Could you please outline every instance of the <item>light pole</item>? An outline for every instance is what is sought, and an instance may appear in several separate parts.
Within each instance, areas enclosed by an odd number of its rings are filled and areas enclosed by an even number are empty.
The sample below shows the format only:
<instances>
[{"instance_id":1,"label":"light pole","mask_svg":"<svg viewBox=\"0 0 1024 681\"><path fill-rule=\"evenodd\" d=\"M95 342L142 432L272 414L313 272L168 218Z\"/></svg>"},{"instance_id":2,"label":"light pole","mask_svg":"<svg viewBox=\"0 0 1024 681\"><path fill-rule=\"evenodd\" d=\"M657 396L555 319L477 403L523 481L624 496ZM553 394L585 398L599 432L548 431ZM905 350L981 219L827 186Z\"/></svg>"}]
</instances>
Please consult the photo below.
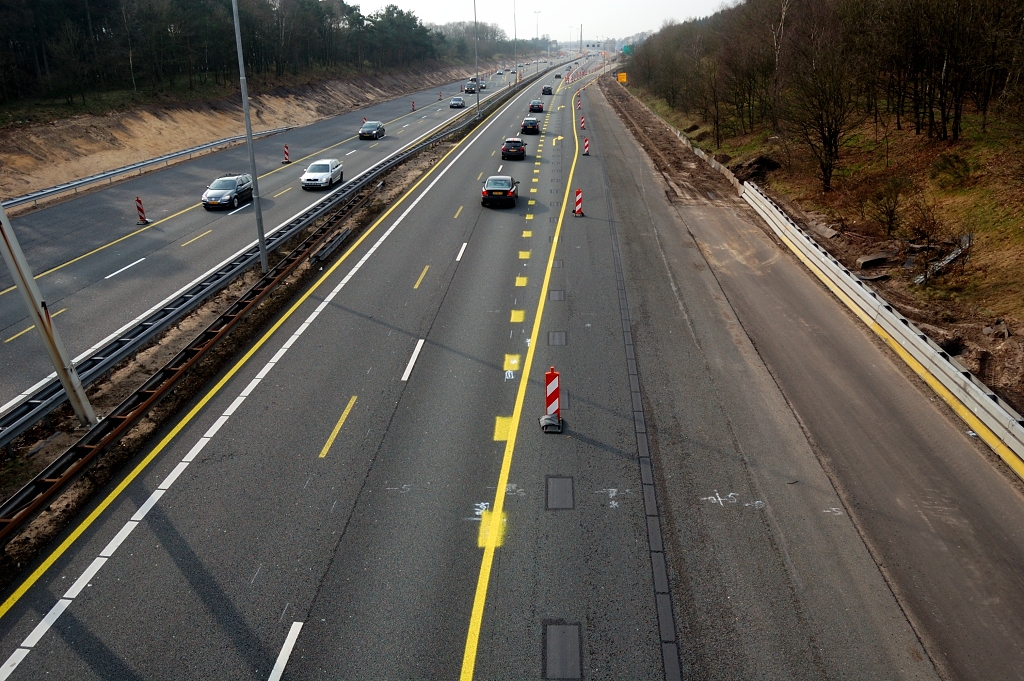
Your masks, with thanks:
<instances>
[{"instance_id":1,"label":"light pole","mask_svg":"<svg viewBox=\"0 0 1024 681\"><path fill-rule=\"evenodd\" d=\"M520 79L519 67L517 60L517 36L516 13L516 5L515 0L513 0L513 9L514 31L514 62L517 76L514 82L518 83Z\"/></svg>"},{"instance_id":2,"label":"light pole","mask_svg":"<svg viewBox=\"0 0 1024 681\"><path fill-rule=\"evenodd\" d=\"M476 85L475 89L476 99L476 114L478 119L480 116L480 83L479 74L478 51L478 28L477 21L476 0L473 1L474 12L474 32L475 36L474 49L476 79Z\"/></svg>"},{"instance_id":3,"label":"light pole","mask_svg":"<svg viewBox=\"0 0 1024 681\"><path fill-rule=\"evenodd\" d=\"M536 30L535 41L539 41L539 15L542 11L535 11L533 12L536 16ZM539 72L539 57L535 62L535 74Z\"/></svg>"},{"instance_id":4,"label":"light pole","mask_svg":"<svg viewBox=\"0 0 1024 681\"><path fill-rule=\"evenodd\" d=\"M251 178L253 186L253 199L256 217L257 233L262 271L265 275L269 270L267 249L264 231L260 197L259 193L257 172L254 155L250 116L249 105L240 30L240 26L237 0L232 0L232 5L237 54L239 66L241 91Z\"/></svg>"}]
</instances>

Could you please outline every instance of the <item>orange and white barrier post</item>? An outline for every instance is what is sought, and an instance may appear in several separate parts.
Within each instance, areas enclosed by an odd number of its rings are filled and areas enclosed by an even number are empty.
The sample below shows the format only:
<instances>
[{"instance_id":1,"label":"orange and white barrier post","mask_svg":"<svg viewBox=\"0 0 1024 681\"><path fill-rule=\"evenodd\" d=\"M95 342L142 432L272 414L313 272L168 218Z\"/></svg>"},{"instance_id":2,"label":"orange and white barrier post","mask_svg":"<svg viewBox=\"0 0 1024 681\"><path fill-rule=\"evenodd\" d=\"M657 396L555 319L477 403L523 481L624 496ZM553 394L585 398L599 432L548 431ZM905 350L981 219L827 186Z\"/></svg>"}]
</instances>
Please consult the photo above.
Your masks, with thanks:
<instances>
[{"instance_id":1,"label":"orange and white barrier post","mask_svg":"<svg viewBox=\"0 0 1024 681\"><path fill-rule=\"evenodd\" d=\"M578 96L577 99L577 104L576 109L579 110L580 110L582 105L581 96Z\"/></svg>"},{"instance_id":2,"label":"orange and white barrier post","mask_svg":"<svg viewBox=\"0 0 1024 681\"><path fill-rule=\"evenodd\" d=\"M442 93L440 90L439 93L438 101L441 101L442 99Z\"/></svg>"},{"instance_id":3,"label":"orange and white barrier post","mask_svg":"<svg viewBox=\"0 0 1024 681\"><path fill-rule=\"evenodd\" d=\"M584 142L584 150L583 155L585 155L589 156L590 152L589 151L589 138L585 137Z\"/></svg>"},{"instance_id":4,"label":"orange and white barrier post","mask_svg":"<svg viewBox=\"0 0 1024 681\"><path fill-rule=\"evenodd\" d=\"M415 112L416 109L414 100L413 102L412 100L411 107L411 111L414 112Z\"/></svg>"},{"instance_id":5,"label":"orange and white barrier post","mask_svg":"<svg viewBox=\"0 0 1024 681\"><path fill-rule=\"evenodd\" d=\"M577 189L575 193L575 205L573 214L580 217L584 216L583 211L583 195L581 189Z\"/></svg>"},{"instance_id":6,"label":"orange and white barrier post","mask_svg":"<svg viewBox=\"0 0 1024 681\"><path fill-rule=\"evenodd\" d=\"M553 366L549 371L545 373L546 399L545 415L555 415L558 420L561 421L560 412L560 376Z\"/></svg>"},{"instance_id":7,"label":"orange and white barrier post","mask_svg":"<svg viewBox=\"0 0 1024 681\"><path fill-rule=\"evenodd\" d=\"M284 157L281 164L288 164L291 162L290 159L289 148L286 143L284 146Z\"/></svg>"},{"instance_id":8,"label":"orange and white barrier post","mask_svg":"<svg viewBox=\"0 0 1024 681\"><path fill-rule=\"evenodd\" d=\"M144 210L143 203L140 197L136 196L136 205L138 216L138 225L143 225L150 224L151 220L147 219Z\"/></svg>"},{"instance_id":9,"label":"orange and white barrier post","mask_svg":"<svg viewBox=\"0 0 1024 681\"><path fill-rule=\"evenodd\" d=\"M367 121L367 118L365 117L363 117L363 123L364 125Z\"/></svg>"}]
</instances>

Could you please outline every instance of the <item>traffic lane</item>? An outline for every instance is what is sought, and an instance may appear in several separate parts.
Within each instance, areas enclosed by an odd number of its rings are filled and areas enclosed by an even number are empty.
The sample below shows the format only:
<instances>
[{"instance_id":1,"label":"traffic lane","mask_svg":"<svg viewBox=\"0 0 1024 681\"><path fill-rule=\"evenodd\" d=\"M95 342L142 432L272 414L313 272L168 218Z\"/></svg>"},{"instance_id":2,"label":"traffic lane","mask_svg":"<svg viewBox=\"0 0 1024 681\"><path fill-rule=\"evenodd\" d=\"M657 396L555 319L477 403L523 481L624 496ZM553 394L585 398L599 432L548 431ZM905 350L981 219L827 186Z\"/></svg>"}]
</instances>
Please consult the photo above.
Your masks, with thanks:
<instances>
[{"instance_id":1,"label":"traffic lane","mask_svg":"<svg viewBox=\"0 0 1024 681\"><path fill-rule=\"evenodd\" d=\"M263 653L262 636L273 636L279 612L266 622L259 608L267 599L251 605L238 574L248 569L245 551L261 545L265 561L264 577L271 586L283 568L294 568L291 561L278 562L270 538L282 538L289 559L306 548L315 557L324 537L305 542L303 533L311 519L294 517L311 508L321 518L325 509L306 504L303 495L324 495L318 480L291 469L297 454L317 465L319 448L299 453L296 445L306 430L288 431L288 417L298 417L289 411L295 405L322 404L322 398L295 399L289 389L283 404L277 405L276 389L293 383L287 364L271 371L233 422L229 421L169 495L162 498L155 519L168 515L172 523L150 523L131 539L131 559L123 564L111 561L107 584L137 584L138 591L119 588L131 609L103 609L104 602L119 602L116 594L98 594L95 612L87 600L73 623L86 622L91 633L114 652L112 658L129 659L145 669L147 678L172 678L173 658L184 656L200 678L259 665ZM258 353L243 372L177 440L172 454L153 467L143 484L153 490L245 385L304 318L302 311L289 320L275 340ZM334 355L340 362L364 348L380 369L379 349L386 346L387 330L367 322L368 328L349 329L348 355ZM65 648L64 639L79 640L76 630L48 642L40 659L72 660L76 652ZM134 644L138 612L148 621L147 628L163 632L152 640L165 642L161 648ZM190 632L177 631L178 622L161 618L165 595L176 603L175 613L203 637L193 642ZM302 587L308 570L284 579L289 589ZM299 383L315 390L321 386L319 364L312 362L318 378ZM202 641L231 650L231 654L209 654ZM397 307L393 314L420 314L420 308ZM369 240L349 258L352 264L368 250ZM400 371L408 356L403 350L391 373ZM332 425L322 413L312 414L318 425ZM198 573L207 587L203 590L190 581ZM349 270L340 267L325 289ZM23 663L29 670L44 663L30 659ZM255 423L248 423L247 409L256 409ZM363 374L364 362L355 362L355 375ZM373 300L379 300L380 286L371 286ZM317 301L315 297L303 306L307 313ZM78 550L93 555L98 549L94 546ZM162 547L173 547L175 553L164 556ZM163 566L151 572L139 567L148 565ZM284 453L273 444L284 443L290 448ZM111 519L116 525L126 519L113 514ZM182 598L177 594L194 591L194 597ZM167 650L168 639L181 644ZM333 348L338 334L328 333ZM334 460L344 466L345 458L337 455ZM308 441L322 446L320 436ZM246 444L251 432L253 439L251 450ZM294 494L296 508L288 508ZM286 490L276 497L272 489ZM195 508L204 509L197 519ZM333 502L327 508L340 511Z\"/></svg>"},{"instance_id":2,"label":"traffic lane","mask_svg":"<svg viewBox=\"0 0 1024 681\"><path fill-rule=\"evenodd\" d=\"M1024 541L1020 531L1024 518L1022 499L1008 472L967 435L964 424L940 408L933 394L915 379L907 380L904 367L878 348L877 341L818 286L808 285L806 273L787 258L768 258L773 247L759 243L748 268L723 268L723 285L728 295L737 297L740 316L834 474L838 488L936 662L956 678L1019 678L1022 647L1018 634L1023 625ZM771 275L779 294L771 299L753 298L753 279ZM807 348L797 361L788 348L795 337ZM713 247L722 247L709 230L701 235ZM811 362L821 370L808 375L806 367Z\"/></svg>"},{"instance_id":3,"label":"traffic lane","mask_svg":"<svg viewBox=\"0 0 1024 681\"><path fill-rule=\"evenodd\" d=\"M171 457L168 461L164 461L162 465L154 468L152 474L154 478L151 482L151 487L155 485L162 476L168 470L175 465L174 457ZM204 415L196 427L196 433L200 433L210 419L210 413L215 414L220 412L216 407ZM17 607L28 607L30 599L26 599ZM252 364L250 364L248 371L255 371ZM356 258L361 254L357 251L353 257ZM290 323L294 324L298 322L294 319L290 320ZM191 442L186 442L185 447L189 446ZM217 399L229 399L226 397L221 397ZM364 244L363 246L364 250L368 244ZM224 498L231 498L229 496ZM174 445L177 447L180 445Z\"/></svg>"},{"instance_id":4,"label":"traffic lane","mask_svg":"<svg viewBox=\"0 0 1024 681\"><path fill-rule=\"evenodd\" d=\"M608 185L596 187L598 203L609 197L620 229L636 351L651 446L657 453L656 471L683 661L694 678L827 678L935 678L933 669L832 487L800 425L758 354L762 344L747 339L745 320L737 315L688 231L724 229L734 220L729 204L670 204L647 158L592 88L584 97L593 139L591 158L601 159L608 172ZM729 256L739 267L750 255L745 243L733 243L712 265ZM790 353L805 358L809 350L791 337L784 338ZM762 278L756 284L762 297L774 294Z\"/></svg>"},{"instance_id":5,"label":"traffic lane","mask_svg":"<svg viewBox=\"0 0 1024 681\"><path fill-rule=\"evenodd\" d=\"M508 520L505 541L497 553L478 654L477 677L489 679L535 677L543 661L545 623L554 622L579 624L582 674L587 678L661 678L663 674L645 520L617 293L606 217L594 210L585 221L576 222L567 210L555 257L562 265L551 270L542 324L510 475L510 489L506 496ZM544 373L553 365L558 371L565 432L561 436L543 435L532 421L545 411ZM546 476L572 477L573 509L546 510ZM551 223L561 209L561 200L552 200L532 236L547 252L555 225ZM566 346L548 345L548 332L566 332ZM562 294L552 300L550 290Z\"/></svg>"}]
</instances>

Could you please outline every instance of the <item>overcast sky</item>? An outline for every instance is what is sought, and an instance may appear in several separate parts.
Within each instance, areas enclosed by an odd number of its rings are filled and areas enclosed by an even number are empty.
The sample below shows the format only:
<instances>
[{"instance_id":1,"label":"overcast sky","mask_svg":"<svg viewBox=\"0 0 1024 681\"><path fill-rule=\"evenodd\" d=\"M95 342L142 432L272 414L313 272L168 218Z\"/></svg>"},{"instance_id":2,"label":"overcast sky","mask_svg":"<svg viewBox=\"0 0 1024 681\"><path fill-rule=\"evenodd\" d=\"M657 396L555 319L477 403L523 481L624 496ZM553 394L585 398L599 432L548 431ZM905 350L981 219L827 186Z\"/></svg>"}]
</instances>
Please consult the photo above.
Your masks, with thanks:
<instances>
[{"instance_id":1,"label":"overcast sky","mask_svg":"<svg viewBox=\"0 0 1024 681\"><path fill-rule=\"evenodd\" d=\"M679 21L698 16L707 16L724 4L722 0L576 0L550 0L529 2L525 0L516 0L517 35L523 38L535 38L539 20L539 33L560 41L568 41L572 26L572 40L579 40L580 25L582 23L584 40L625 37L643 31L656 31L667 18ZM425 23L445 24L450 21L473 21L473 0L361 0L356 0L364 13L369 14L389 4L395 4L405 10L412 11ZM477 0L477 17L479 21L499 24L512 38L513 34L513 0L491 1Z\"/></svg>"}]
</instances>

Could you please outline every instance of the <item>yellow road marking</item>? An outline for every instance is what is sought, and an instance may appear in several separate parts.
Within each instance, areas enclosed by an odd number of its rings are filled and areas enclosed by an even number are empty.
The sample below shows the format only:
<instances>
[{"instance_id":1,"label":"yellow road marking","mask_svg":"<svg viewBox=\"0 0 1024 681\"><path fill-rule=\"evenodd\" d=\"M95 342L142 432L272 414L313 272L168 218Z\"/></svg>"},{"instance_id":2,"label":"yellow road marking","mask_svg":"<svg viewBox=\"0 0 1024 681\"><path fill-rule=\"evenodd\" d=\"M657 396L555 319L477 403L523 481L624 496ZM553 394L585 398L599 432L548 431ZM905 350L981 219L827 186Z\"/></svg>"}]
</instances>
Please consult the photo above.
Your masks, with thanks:
<instances>
[{"instance_id":1,"label":"yellow road marking","mask_svg":"<svg viewBox=\"0 0 1024 681\"><path fill-rule=\"evenodd\" d=\"M425 182L443 162L471 138L475 131L488 120L490 116L482 120L474 130L445 154L361 235L343 255L321 275L256 343L249 350L199 401L142 460L94 509L67 537L17 588L0 607L0 620L105 511L124 491L203 409L210 401L306 301L397 208Z\"/></svg>"},{"instance_id":2,"label":"yellow road marking","mask_svg":"<svg viewBox=\"0 0 1024 681\"><path fill-rule=\"evenodd\" d=\"M424 267L424 268L414 286L414 289L418 289L427 272L429 269L429 265Z\"/></svg>"},{"instance_id":3,"label":"yellow road marking","mask_svg":"<svg viewBox=\"0 0 1024 681\"><path fill-rule=\"evenodd\" d=\"M334 442L343 425L357 400L357 396L353 395L342 413L320 453L318 458L325 458Z\"/></svg>"},{"instance_id":4,"label":"yellow road marking","mask_svg":"<svg viewBox=\"0 0 1024 681\"><path fill-rule=\"evenodd\" d=\"M512 417L496 416L493 438L494 441L506 441L508 438L511 425Z\"/></svg>"},{"instance_id":5,"label":"yellow road marking","mask_svg":"<svg viewBox=\"0 0 1024 681\"><path fill-rule=\"evenodd\" d=\"M541 165L541 162L540 161L536 161L535 164L535 166L537 166Z\"/></svg>"},{"instance_id":6,"label":"yellow road marking","mask_svg":"<svg viewBox=\"0 0 1024 681\"><path fill-rule=\"evenodd\" d=\"M525 319L525 310L512 310L510 320L511 323L522 323Z\"/></svg>"},{"instance_id":7,"label":"yellow road marking","mask_svg":"<svg viewBox=\"0 0 1024 681\"><path fill-rule=\"evenodd\" d=\"M506 516L503 512L499 523L494 522L491 517L493 512L485 510L481 514L481 524L478 533L478 548L485 548L490 543L499 547L502 545L506 521ZM492 532L496 533L493 539L489 536Z\"/></svg>"},{"instance_id":8,"label":"yellow road marking","mask_svg":"<svg viewBox=\"0 0 1024 681\"><path fill-rule=\"evenodd\" d=\"M512 417L497 417L494 440L498 440L498 419L508 418L508 430L504 431L506 443L493 506L488 520L493 527L485 532L481 529L480 538L484 539L484 548L467 634L463 660L459 681L472 681L474 672L485 605L494 556L504 525L504 504L515 444L531 368L539 334L546 300L543 292L548 289L557 248L558 240L563 223L575 169L579 156L579 139L574 127L574 139L576 150L565 187L564 197L547 262L536 314L533 324L524 367L521 374Z\"/></svg>"},{"instance_id":9,"label":"yellow road marking","mask_svg":"<svg viewBox=\"0 0 1024 681\"><path fill-rule=\"evenodd\" d=\"M537 193L537 189L536 188L532 188L528 191L531 193Z\"/></svg>"},{"instance_id":10,"label":"yellow road marking","mask_svg":"<svg viewBox=\"0 0 1024 681\"><path fill-rule=\"evenodd\" d=\"M532 236L532 230L524 230L522 233L522 237L525 238L531 238Z\"/></svg>"},{"instance_id":11,"label":"yellow road marking","mask_svg":"<svg viewBox=\"0 0 1024 681\"><path fill-rule=\"evenodd\" d=\"M520 367L521 356L517 354L506 354L505 357L503 366L505 371L517 371Z\"/></svg>"},{"instance_id":12,"label":"yellow road marking","mask_svg":"<svg viewBox=\"0 0 1024 681\"><path fill-rule=\"evenodd\" d=\"M187 212L201 205L197 203L174 214L161 219L144 226L139 229L83 254L39 274L35 275L34 279L38 280L61 269L106 249ZM16 290L16 286L12 286L0 291L0 296L10 292Z\"/></svg>"},{"instance_id":13,"label":"yellow road marking","mask_svg":"<svg viewBox=\"0 0 1024 681\"><path fill-rule=\"evenodd\" d=\"M180 245L184 247L212 232L212 229L211 229Z\"/></svg>"},{"instance_id":14,"label":"yellow road marking","mask_svg":"<svg viewBox=\"0 0 1024 681\"><path fill-rule=\"evenodd\" d=\"M515 280L515 287L523 287L527 286L527 277L523 276L517 276Z\"/></svg>"},{"instance_id":15,"label":"yellow road marking","mask_svg":"<svg viewBox=\"0 0 1024 681\"><path fill-rule=\"evenodd\" d=\"M528 213L525 217L526 220L533 220L534 217L532 213Z\"/></svg>"},{"instance_id":16,"label":"yellow road marking","mask_svg":"<svg viewBox=\"0 0 1024 681\"><path fill-rule=\"evenodd\" d=\"M492 151L491 157L492 155L492 158L495 154L495 151Z\"/></svg>"},{"instance_id":17,"label":"yellow road marking","mask_svg":"<svg viewBox=\"0 0 1024 681\"><path fill-rule=\"evenodd\" d=\"M478 176L477 180L479 181L482 177L482 171Z\"/></svg>"},{"instance_id":18,"label":"yellow road marking","mask_svg":"<svg viewBox=\"0 0 1024 681\"><path fill-rule=\"evenodd\" d=\"M530 257L530 251L519 251L518 256L520 260L528 260Z\"/></svg>"},{"instance_id":19,"label":"yellow road marking","mask_svg":"<svg viewBox=\"0 0 1024 681\"><path fill-rule=\"evenodd\" d=\"M380 143L378 142L372 143L374 144L369 145L369 148L371 148L376 146Z\"/></svg>"},{"instance_id":20,"label":"yellow road marking","mask_svg":"<svg viewBox=\"0 0 1024 681\"><path fill-rule=\"evenodd\" d=\"M276 198L291 190L292 188L293 187L289 187L284 190L274 195L273 198Z\"/></svg>"},{"instance_id":21,"label":"yellow road marking","mask_svg":"<svg viewBox=\"0 0 1024 681\"><path fill-rule=\"evenodd\" d=\"M532 178L532 182L534 183L538 183L539 181L539 179L537 178Z\"/></svg>"},{"instance_id":22,"label":"yellow road marking","mask_svg":"<svg viewBox=\"0 0 1024 681\"><path fill-rule=\"evenodd\" d=\"M27 333L31 331L35 328L34 324L27 328L4 340L4 344L10 342ZM64 308L50 315L51 319L62 313L66 311L67 308Z\"/></svg>"},{"instance_id":23,"label":"yellow road marking","mask_svg":"<svg viewBox=\"0 0 1024 681\"><path fill-rule=\"evenodd\" d=\"M454 217L456 220L459 216L464 207L465 206L460 206L454 216Z\"/></svg>"}]
</instances>

